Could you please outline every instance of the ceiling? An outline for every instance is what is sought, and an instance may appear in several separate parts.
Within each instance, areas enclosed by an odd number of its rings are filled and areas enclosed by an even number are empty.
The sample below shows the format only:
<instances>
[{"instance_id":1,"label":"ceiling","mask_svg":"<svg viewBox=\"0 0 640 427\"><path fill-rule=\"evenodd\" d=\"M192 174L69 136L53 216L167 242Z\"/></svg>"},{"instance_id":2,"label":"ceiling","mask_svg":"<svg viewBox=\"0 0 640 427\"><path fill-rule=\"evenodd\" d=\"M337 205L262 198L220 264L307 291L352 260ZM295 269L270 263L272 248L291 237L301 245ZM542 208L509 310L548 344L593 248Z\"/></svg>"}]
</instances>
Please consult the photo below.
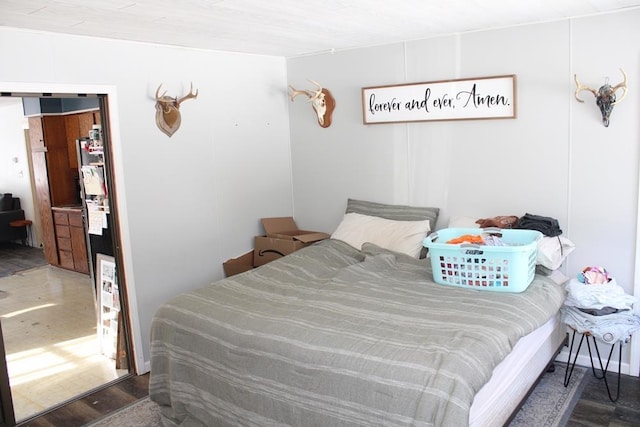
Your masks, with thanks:
<instances>
[{"instance_id":1,"label":"ceiling","mask_svg":"<svg viewBox=\"0 0 640 427\"><path fill-rule=\"evenodd\" d=\"M640 6L639 0L368 0L74 0L0 0L0 26L155 43L213 50L293 57L321 52L379 45L490 28L496 28L596 14L627 8Z\"/></svg>"}]
</instances>

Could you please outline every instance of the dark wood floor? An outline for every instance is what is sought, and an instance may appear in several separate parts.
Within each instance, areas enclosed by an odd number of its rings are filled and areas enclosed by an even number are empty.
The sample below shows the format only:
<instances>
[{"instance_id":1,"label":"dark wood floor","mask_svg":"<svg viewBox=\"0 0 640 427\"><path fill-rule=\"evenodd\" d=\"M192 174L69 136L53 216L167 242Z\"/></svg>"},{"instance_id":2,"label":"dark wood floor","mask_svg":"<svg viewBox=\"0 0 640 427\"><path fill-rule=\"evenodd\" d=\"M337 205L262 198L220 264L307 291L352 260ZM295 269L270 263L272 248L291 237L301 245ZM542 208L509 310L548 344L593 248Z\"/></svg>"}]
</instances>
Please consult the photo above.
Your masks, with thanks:
<instances>
[{"instance_id":1,"label":"dark wood floor","mask_svg":"<svg viewBox=\"0 0 640 427\"><path fill-rule=\"evenodd\" d=\"M623 375L621 379L620 396L616 403L612 403L609 398L603 381L595 378L588 372L588 381L566 427L640 427L640 378ZM149 374L139 376L132 376L109 387L80 399L20 425L34 427L56 427L60 426L69 427L81 426L113 412L148 395ZM610 381L616 380L614 376Z\"/></svg>"},{"instance_id":2,"label":"dark wood floor","mask_svg":"<svg viewBox=\"0 0 640 427\"><path fill-rule=\"evenodd\" d=\"M90 394L78 400L74 401L40 416L18 424L22 427L79 427L96 420L136 401L148 395L149 374L138 376L133 375L125 378L110 386Z\"/></svg>"},{"instance_id":3,"label":"dark wood floor","mask_svg":"<svg viewBox=\"0 0 640 427\"><path fill-rule=\"evenodd\" d=\"M618 401L614 403L610 401L604 381L596 379L589 370L588 374L589 380L566 426L571 427L593 426L604 427L640 427L640 378L622 375L620 385L620 395ZM616 375L608 374L607 378L613 396L615 396Z\"/></svg>"}]
</instances>

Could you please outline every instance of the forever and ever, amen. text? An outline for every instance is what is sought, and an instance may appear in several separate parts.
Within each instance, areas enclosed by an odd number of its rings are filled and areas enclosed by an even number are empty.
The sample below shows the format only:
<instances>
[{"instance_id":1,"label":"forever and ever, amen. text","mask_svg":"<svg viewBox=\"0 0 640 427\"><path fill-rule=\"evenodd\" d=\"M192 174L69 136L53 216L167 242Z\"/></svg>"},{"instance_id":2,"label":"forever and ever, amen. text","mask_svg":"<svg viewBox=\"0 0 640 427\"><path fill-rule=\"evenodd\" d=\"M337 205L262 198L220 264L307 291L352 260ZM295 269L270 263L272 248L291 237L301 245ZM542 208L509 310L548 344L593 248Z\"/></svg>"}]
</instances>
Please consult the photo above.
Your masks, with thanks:
<instances>
[{"instance_id":1,"label":"forever and ever, amen. text","mask_svg":"<svg viewBox=\"0 0 640 427\"><path fill-rule=\"evenodd\" d=\"M444 93L440 96L434 96L430 87L427 87L424 92L424 96L418 99L401 100L395 97L381 102L377 102L375 92L370 94L368 105L369 112L373 115L377 113L391 112L405 110L409 111L418 110L423 110L427 115L433 110L440 110L460 108L489 109L493 107L500 107L509 106L511 101L507 96L498 93L494 94L483 94L478 92L475 82L469 91L459 91L455 95L451 95Z\"/></svg>"}]
</instances>

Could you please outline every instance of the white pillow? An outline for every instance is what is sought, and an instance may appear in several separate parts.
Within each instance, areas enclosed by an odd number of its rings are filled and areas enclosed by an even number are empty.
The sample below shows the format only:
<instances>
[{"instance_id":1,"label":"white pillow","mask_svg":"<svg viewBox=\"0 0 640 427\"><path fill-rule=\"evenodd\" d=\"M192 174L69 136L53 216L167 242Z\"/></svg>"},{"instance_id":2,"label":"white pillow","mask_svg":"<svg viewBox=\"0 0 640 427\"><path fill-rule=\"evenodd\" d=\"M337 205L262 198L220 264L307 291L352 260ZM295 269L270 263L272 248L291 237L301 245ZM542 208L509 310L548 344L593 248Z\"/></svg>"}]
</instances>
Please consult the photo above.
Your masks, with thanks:
<instances>
[{"instance_id":1,"label":"white pillow","mask_svg":"<svg viewBox=\"0 0 640 427\"><path fill-rule=\"evenodd\" d=\"M574 251L575 245L572 241L562 236L551 237L545 236L538 241L537 250L537 257L536 264L541 265L550 270L557 270L562 264L569 254Z\"/></svg>"},{"instance_id":2,"label":"white pillow","mask_svg":"<svg viewBox=\"0 0 640 427\"><path fill-rule=\"evenodd\" d=\"M429 220L417 221L398 221L355 213L347 213L331 237L342 241L360 250L363 244L369 242L389 250L402 253L418 258L422 249L422 243L430 229Z\"/></svg>"}]
</instances>

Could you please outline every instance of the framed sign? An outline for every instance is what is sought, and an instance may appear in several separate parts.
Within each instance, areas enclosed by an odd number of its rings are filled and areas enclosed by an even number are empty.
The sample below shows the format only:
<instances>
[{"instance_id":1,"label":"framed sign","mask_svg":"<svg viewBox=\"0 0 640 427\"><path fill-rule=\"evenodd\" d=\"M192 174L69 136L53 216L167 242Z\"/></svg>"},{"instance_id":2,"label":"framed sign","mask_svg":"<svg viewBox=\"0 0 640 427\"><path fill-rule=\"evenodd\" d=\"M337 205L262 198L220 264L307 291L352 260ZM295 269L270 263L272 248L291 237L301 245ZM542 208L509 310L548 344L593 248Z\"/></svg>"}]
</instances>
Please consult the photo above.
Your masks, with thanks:
<instances>
[{"instance_id":1,"label":"framed sign","mask_svg":"<svg viewBox=\"0 0 640 427\"><path fill-rule=\"evenodd\" d=\"M516 118L516 75L511 75L427 82L362 88L363 118L364 124L393 123L430 121L485 119Z\"/></svg>"}]
</instances>

